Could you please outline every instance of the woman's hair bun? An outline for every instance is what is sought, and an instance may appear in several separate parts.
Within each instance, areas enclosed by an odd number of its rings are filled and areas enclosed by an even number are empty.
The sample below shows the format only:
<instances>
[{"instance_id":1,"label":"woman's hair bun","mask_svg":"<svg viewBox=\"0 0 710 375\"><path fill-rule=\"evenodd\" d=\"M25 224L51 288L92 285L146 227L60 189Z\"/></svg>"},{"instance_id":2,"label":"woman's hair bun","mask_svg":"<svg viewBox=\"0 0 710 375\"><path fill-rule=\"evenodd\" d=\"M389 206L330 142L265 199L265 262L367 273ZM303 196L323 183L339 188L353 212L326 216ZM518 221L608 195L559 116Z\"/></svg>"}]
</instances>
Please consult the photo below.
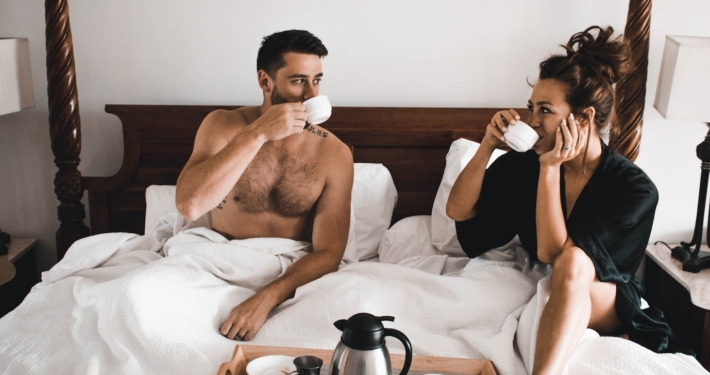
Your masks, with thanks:
<instances>
[{"instance_id":1,"label":"woman's hair bun","mask_svg":"<svg viewBox=\"0 0 710 375\"><path fill-rule=\"evenodd\" d=\"M575 34L570 39L567 44L563 46L571 63L577 62L590 68L597 74L609 81L612 84L619 82L632 68L630 47L620 36L616 38L612 39L614 30L610 25L604 28L597 26L592 26L583 31ZM596 37L592 32L597 31Z\"/></svg>"}]
</instances>

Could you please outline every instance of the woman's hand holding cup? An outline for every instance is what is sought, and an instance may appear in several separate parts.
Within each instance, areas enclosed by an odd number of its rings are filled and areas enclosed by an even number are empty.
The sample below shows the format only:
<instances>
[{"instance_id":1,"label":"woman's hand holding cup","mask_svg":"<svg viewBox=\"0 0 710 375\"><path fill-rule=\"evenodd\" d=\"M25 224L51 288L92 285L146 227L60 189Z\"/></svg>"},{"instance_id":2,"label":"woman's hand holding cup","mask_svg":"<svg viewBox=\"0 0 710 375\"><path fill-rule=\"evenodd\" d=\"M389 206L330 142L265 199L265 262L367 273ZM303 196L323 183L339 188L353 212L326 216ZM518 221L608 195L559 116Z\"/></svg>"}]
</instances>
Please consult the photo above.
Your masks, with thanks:
<instances>
[{"instance_id":1,"label":"woman's hand holding cup","mask_svg":"<svg viewBox=\"0 0 710 375\"><path fill-rule=\"evenodd\" d=\"M491 135L489 145L497 146L502 139L511 149L517 152L526 152L534 147L539 138L538 133L531 127L520 120L520 117L515 110L511 109L498 112L493 118L487 130L487 137L489 129Z\"/></svg>"},{"instance_id":2,"label":"woman's hand holding cup","mask_svg":"<svg viewBox=\"0 0 710 375\"><path fill-rule=\"evenodd\" d=\"M520 120L520 117L514 109L510 109L508 110L503 110L496 113L491 120L491 123L487 126L484 141L495 148L498 146L501 141L505 141L504 133L508 130L508 126L516 123L516 121Z\"/></svg>"}]
</instances>

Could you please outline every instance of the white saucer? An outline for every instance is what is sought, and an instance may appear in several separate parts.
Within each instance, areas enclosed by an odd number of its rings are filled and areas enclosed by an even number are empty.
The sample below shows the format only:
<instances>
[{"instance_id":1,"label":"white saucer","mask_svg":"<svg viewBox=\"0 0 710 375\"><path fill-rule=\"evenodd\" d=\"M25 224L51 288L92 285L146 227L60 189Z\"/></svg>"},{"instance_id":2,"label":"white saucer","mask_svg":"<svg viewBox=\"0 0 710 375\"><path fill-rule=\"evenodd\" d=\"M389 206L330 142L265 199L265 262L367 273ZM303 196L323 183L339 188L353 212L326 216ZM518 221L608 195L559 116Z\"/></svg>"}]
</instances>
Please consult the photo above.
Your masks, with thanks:
<instances>
[{"instance_id":1,"label":"white saucer","mask_svg":"<svg viewBox=\"0 0 710 375\"><path fill-rule=\"evenodd\" d=\"M289 372L297 370L293 362L295 358L290 356L276 355L270 355L257 358L249 362L246 369L248 375L288 375Z\"/></svg>"}]
</instances>

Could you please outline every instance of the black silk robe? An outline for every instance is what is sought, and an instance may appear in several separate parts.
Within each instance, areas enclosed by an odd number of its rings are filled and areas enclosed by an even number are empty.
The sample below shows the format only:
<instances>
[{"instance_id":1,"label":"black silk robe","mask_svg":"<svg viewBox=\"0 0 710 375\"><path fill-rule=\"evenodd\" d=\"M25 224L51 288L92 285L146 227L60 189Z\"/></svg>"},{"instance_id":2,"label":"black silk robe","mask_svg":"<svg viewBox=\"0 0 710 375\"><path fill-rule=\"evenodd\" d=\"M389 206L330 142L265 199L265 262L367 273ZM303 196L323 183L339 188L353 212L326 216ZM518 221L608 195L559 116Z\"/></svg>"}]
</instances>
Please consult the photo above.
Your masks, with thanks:
<instances>
[{"instance_id":1,"label":"black silk robe","mask_svg":"<svg viewBox=\"0 0 710 375\"><path fill-rule=\"evenodd\" d=\"M642 260L651 232L658 196L655 185L639 167L603 144L600 164L580 194L566 222L568 234L577 246L584 250L594 264L599 280L617 284L616 311L629 338L655 352L689 352L686 346L677 339L663 319L662 313L656 309L640 310L640 299L643 294L643 285L635 274ZM469 257L474 258L493 248L505 245L517 235L533 261L537 260L536 211L537 190L540 167L537 154L532 150L525 153L510 152L498 158L486 171L475 217L466 221L456 223L458 240ZM560 190L563 213L567 213L564 180L564 167L561 167Z\"/></svg>"}]
</instances>

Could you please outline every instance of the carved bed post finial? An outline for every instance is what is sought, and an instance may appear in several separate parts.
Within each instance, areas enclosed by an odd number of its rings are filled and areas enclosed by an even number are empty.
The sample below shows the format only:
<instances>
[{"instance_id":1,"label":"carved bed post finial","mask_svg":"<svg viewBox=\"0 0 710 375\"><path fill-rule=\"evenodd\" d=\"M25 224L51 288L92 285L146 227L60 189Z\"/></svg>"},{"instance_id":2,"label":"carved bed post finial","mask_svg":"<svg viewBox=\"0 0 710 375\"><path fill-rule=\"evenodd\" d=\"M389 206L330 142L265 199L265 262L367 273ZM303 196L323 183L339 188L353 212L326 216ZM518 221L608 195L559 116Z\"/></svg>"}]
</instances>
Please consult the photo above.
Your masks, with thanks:
<instances>
[{"instance_id":1,"label":"carved bed post finial","mask_svg":"<svg viewBox=\"0 0 710 375\"><path fill-rule=\"evenodd\" d=\"M89 235L89 230L84 223L85 213L84 205L80 201L82 197L81 174L78 170L81 145L80 121L74 61L72 36L70 26L67 0L46 0L45 4L47 67L50 133L52 148L58 170L55 177L55 193L59 199L58 216L61 225L56 234L58 261L62 258L73 242Z\"/></svg>"},{"instance_id":2,"label":"carved bed post finial","mask_svg":"<svg viewBox=\"0 0 710 375\"><path fill-rule=\"evenodd\" d=\"M626 157L631 161L635 160L639 152L645 102L650 31L652 0L630 0L626 26L624 36L631 46L632 58L635 68L630 74L617 84L616 91L616 107L618 126L612 129L610 136L610 147Z\"/></svg>"}]
</instances>

